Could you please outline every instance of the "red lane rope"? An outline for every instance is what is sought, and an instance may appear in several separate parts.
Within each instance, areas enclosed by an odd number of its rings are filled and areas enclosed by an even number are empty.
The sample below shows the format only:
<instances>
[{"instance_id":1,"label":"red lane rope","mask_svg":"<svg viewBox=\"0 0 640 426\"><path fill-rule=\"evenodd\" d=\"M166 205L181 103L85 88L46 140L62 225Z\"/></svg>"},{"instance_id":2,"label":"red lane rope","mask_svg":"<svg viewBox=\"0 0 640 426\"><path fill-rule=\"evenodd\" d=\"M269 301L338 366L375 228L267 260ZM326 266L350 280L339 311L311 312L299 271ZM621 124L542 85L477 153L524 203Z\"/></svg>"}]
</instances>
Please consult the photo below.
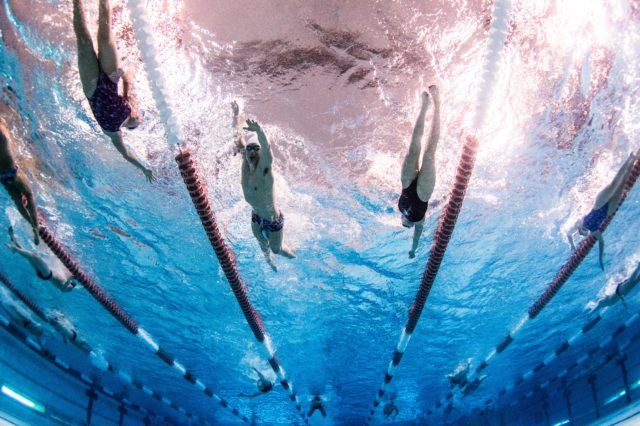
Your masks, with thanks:
<instances>
[{"instance_id":1,"label":"red lane rope","mask_svg":"<svg viewBox=\"0 0 640 426\"><path fill-rule=\"evenodd\" d=\"M474 167L478 144L477 139L473 136L468 136L462 153L450 198L440 218L438 227L435 232L428 261L423 272L421 283L413 304L409 312L409 317L405 327L407 333L411 334L416 327L437 274L455 226L466 192L469 181Z\"/></svg>"},{"instance_id":2,"label":"red lane rope","mask_svg":"<svg viewBox=\"0 0 640 426\"><path fill-rule=\"evenodd\" d=\"M41 226L39 230L39 234L42 239L63 264L93 297L106 309L129 331L137 335L139 326L134 319L119 306L117 302L110 297L107 292L89 277L71 257L65 248L45 226Z\"/></svg>"},{"instance_id":3,"label":"red lane rope","mask_svg":"<svg viewBox=\"0 0 640 426\"><path fill-rule=\"evenodd\" d=\"M252 331L259 342L263 342L265 338L265 333L261 318L252 305L248 297L245 285L237 270L235 257L225 242L218 228L215 216L209 203L205 187L198 175L189 151L183 151L175 158L188 191L201 221L206 234L215 252L221 267L228 281L236 299Z\"/></svg>"},{"instance_id":4,"label":"red lane rope","mask_svg":"<svg viewBox=\"0 0 640 426\"><path fill-rule=\"evenodd\" d=\"M528 312L530 319L534 319L550 301L566 282L573 273L586 257L595 244L597 239L591 234L581 242L571 256L558 272L546 290L532 306ZM602 234L605 231L611 221L626 198L628 193L634 185L640 174L640 159L636 159L630 174L625 184L624 191L616 211L605 220L599 229Z\"/></svg>"}]
</instances>

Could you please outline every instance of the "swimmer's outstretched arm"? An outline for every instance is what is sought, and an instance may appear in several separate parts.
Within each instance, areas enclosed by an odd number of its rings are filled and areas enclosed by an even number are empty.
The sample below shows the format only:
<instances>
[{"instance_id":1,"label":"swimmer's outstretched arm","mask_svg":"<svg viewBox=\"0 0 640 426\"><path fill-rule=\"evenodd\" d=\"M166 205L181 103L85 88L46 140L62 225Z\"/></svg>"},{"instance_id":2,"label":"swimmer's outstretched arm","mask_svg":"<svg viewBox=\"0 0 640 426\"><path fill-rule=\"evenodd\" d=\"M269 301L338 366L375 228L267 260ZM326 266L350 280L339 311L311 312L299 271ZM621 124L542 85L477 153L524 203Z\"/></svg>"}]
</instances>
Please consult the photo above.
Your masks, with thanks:
<instances>
[{"instance_id":1,"label":"swimmer's outstretched arm","mask_svg":"<svg viewBox=\"0 0 640 426\"><path fill-rule=\"evenodd\" d=\"M577 232L580 225L580 221L578 221L567 231L566 235L569 243L571 247L575 252L576 248L573 236Z\"/></svg>"},{"instance_id":2,"label":"swimmer's outstretched arm","mask_svg":"<svg viewBox=\"0 0 640 426\"><path fill-rule=\"evenodd\" d=\"M255 132L257 135L260 146L261 147L260 162L263 167L270 167L273 160L269 142L265 134L258 123L253 120L246 120L247 127L244 128L245 130Z\"/></svg>"},{"instance_id":3,"label":"swimmer's outstretched arm","mask_svg":"<svg viewBox=\"0 0 640 426\"><path fill-rule=\"evenodd\" d=\"M418 222L415 226L412 244L412 247L409 253L409 257L414 259L415 255L415 250L417 249L421 235L423 231L423 222Z\"/></svg>"},{"instance_id":4,"label":"swimmer's outstretched arm","mask_svg":"<svg viewBox=\"0 0 640 426\"><path fill-rule=\"evenodd\" d=\"M258 374L260 382L266 382L270 383L270 379L269 381L259 370L254 367L251 368Z\"/></svg>"},{"instance_id":5,"label":"swimmer's outstretched arm","mask_svg":"<svg viewBox=\"0 0 640 426\"><path fill-rule=\"evenodd\" d=\"M257 397L263 394L261 392L257 392L253 394L247 394L241 393L237 395L241 397L253 398Z\"/></svg>"},{"instance_id":6,"label":"swimmer's outstretched arm","mask_svg":"<svg viewBox=\"0 0 640 426\"><path fill-rule=\"evenodd\" d=\"M123 76L123 94L125 98L129 103L131 105L132 109L137 111L138 107L137 97L135 93L135 88L133 82L133 76L130 71L126 71Z\"/></svg>"},{"instance_id":7,"label":"swimmer's outstretched arm","mask_svg":"<svg viewBox=\"0 0 640 426\"><path fill-rule=\"evenodd\" d=\"M120 132L106 132L113 144L121 155L130 163L142 171L148 181L152 182L154 179L152 171L145 167L129 150L124 144L122 136Z\"/></svg>"}]
</instances>

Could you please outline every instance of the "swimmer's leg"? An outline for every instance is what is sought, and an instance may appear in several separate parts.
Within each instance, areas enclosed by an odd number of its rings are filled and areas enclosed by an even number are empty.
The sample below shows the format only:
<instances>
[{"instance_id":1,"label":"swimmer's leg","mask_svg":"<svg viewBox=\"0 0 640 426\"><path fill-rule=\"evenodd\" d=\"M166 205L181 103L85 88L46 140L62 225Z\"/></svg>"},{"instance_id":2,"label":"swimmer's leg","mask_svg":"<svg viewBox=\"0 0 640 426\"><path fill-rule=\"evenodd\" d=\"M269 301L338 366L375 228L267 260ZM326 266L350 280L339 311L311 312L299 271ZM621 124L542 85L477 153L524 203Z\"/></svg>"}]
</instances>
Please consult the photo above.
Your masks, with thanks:
<instances>
[{"instance_id":1,"label":"swimmer's leg","mask_svg":"<svg viewBox=\"0 0 640 426\"><path fill-rule=\"evenodd\" d=\"M111 80L117 83L118 77L117 73L118 67L118 56L115 42L113 38L111 29L112 23L112 15L109 0L100 0L99 9L98 49L98 56L101 69Z\"/></svg>"},{"instance_id":2,"label":"swimmer's leg","mask_svg":"<svg viewBox=\"0 0 640 426\"><path fill-rule=\"evenodd\" d=\"M283 228L279 231L269 231L269 245L273 253L288 258L295 258L295 252L283 244Z\"/></svg>"},{"instance_id":3,"label":"swimmer's leg","mask_svg":"<svg viewBox=\"0 0 640 426\"><path fill-rule=\"evenodd\" d=\"M440 134L440 101L438 89L434 84L428 88L434 104L434 114L427 146L424 153L421 168L418 176L417 191L419 198L425 202L429 200L434 190L436 178L435 157Z\"/></svg>"},{"instance_id":4,"label":"swimmer's leg","mask_svg":"<svg viewBox=\"0 0 640 426\"><path fill-rule=\"evenodd\" d=\"M325 406L320 406L318 409L322 415L322 416L326 418L326 411L324 407Z\"/></svg>"},{"instance_id":5,"label":"swimmer's leg","mask_svg":"<svg viewBox=\"0 0 640 426\"><path fill-rule=\"evenodd\" d=\"M74 31L76 36L78 55L78 65L80 77L84 93L87 98L91 97L95 91L100 70L99 65L98 58L95 52L90 33L87 26L83 7L82 0L73 0L73 17Z\"/></svg>"},{"instance_id":6,"label":"swimmer's leg","mask_svg":"<svg viewBox=\"0 0 640 426\"><path fill-rule=\"evenodd\" d=\"M277 268L274 263L272 254L269 245L269 241L263 236L261 227L257 223L251 222L252 231L259 244L262 251L265 257L267 262L275 272L277 272Z\"/></svg>"},{"instance_id":7,"label":"swimmer's leg","mask_svg":"<svg viewBox=\"0 0 640 426\"><path fill-rule=\"evenodd\" d=\"M412 137L408 151L403 161L401 173L401 181L403 189L407 188L418 175L418 171L420 168L419 159L421 151L421 141L424 131L424 123L429 101L429 97L427 93L423 91L422 98L422 104L420 112L413 130Z\"/></svg>"}]
</instances>

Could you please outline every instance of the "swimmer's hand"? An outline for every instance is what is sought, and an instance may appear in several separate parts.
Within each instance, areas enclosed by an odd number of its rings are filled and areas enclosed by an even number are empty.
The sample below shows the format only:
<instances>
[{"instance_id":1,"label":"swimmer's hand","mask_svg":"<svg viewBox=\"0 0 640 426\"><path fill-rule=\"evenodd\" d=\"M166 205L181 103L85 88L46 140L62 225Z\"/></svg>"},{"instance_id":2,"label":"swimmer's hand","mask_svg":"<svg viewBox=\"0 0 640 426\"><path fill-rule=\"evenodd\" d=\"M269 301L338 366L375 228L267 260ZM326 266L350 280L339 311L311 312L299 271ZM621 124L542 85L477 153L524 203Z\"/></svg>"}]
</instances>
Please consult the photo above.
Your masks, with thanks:
<instances>
[{"instance_id":1,"label":"swimmer's hand","mask_svg":"<svg viewBox=\"0 0 640 426\"><path fill-rule=\"evenodd\" d=\"M144 168L142 171L146 178L149 183L153 182L155 179L154 175L153 177L153 173L150 169Z\"/></svg>"},{"instance_id":2,"label":"swimmer's hand","mask_svg":"<svg viewBox=\"0 0 640 426\"><path fill-rule=\"evenodd\" d=\"M409 258L411 259L415 258L415 252L414 250L410 250L409 253Z\"/></svg>"},{"instance_id":3,"label":"swimmer's hand","mask_svg":"<svg viewBox=\"0 0 640 426\"><path fill-rule=\"evenodd\" d=\"M253 120L247 119L246 121L247 127L244 127L244 131L245 130L258 133L262 132L262 130L260 126L257 122Z\"/></svg>"},{"instance_id":4,"label":"swimmer's hand","mask_svg":"<svg viewBox=\"0 0 640 426\"><path fill-rule=\"evenodd\" d=\"M236 117L239 115L239 107L236 101L235 100L231 102L232 111L235 118Z\"/></svg>"},{"instance_id":5,"label":"swimmer's hand","mask_svg":"<svg viewBox=\"0 0 640 426\"><path fill-rule=\"evenodd\" d=\"M240 137L236 139L235 140L235 145L233 149L233 154L234 156L242 152L245 146L244 145L243 139Z\"/></svg>"}]
</instances>

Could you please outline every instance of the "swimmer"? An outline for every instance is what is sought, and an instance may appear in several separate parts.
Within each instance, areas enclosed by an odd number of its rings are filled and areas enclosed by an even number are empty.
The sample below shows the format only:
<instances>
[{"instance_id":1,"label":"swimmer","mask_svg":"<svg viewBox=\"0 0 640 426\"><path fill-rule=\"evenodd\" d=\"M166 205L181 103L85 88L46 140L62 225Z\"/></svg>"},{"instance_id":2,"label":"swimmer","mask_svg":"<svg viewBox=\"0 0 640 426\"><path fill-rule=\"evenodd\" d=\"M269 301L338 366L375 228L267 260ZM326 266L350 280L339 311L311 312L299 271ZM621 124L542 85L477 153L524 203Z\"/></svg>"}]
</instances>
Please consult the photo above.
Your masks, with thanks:
<instances>
[{"instance_id":1,"label":"swimmer","mask_svg":"<svg viewBox=\"0 0 640 426\"><path fill-rule=\"evenodd\" d=\"M246 394L242 393L238 396L253 398L265 394L269 392L273 389L273 383L264 376L260 371L255 368L252 369L258 374L258 379L256 382L257 387L259 391L253 394Z\"/></svg>"},{"instance_id":2,"label":"swimmer","mask_svg":"<svg viewBox=\"0 0 640 426\"><path fill-rule=\"evenodd\" d=\"M386 403L383 408L383 414L386 419L390 418L395 418L399 414L399 410L395 404L393 399L389 399Z\"/></svg>"},{"instance_id":3,"label":"swimmer","mask_svg":"<svg viewBox=\"0 0 640 426\"><path fill-rule=\"evenodd\" d=\"M111 30L111 24L112 18L109 0L99 0L99 24L97 41L98 47L98 54L94 49L93 42L85 18L82 0L73 0L73 23L77 42L78 56L78 65L82 87L97 122L119 152L126 160L142 171L149 182L154 181L152 171L145 167L128 149L124 143L120 127L134 129L142 122L142 117L138 110L135 96L133 95L132 76L123 72L119 67L117 51ZM123 94L118 93L118 84L121 77Z\"/></svg>"},{"instance_id":4,"label":"swimmer","mask_svg":"<svg viewBox=\"0 0 640 426\"><path fill-rule=\"evenodd\" d=\"M17 327L26 329L31 334L41 343L44 331L41 325L35 320L31 314L31 312L24 307L4 288L0 288L0 306L4 312L8 315L10 321Z\"/></svg>"},{"instance_id":5,"label":"swimmer","mask_svg":"<svg viewBox=\"0 0 640 426\"><path fill-rule=\"evenodd\" d=\"M61 311L55 309L47 312L47 318L52 327L61 335L65 344L70 342L84 353L91 353L91 348L87 343L78 337L77 329Z\"/></svg>"},{"instance_id":6,"label":"swimmer","mask_svg":"<svg viewBox=\"0 0 640 426\"><path fill-rule=\"evenodd\" d=\"M468 383L468 378L467 380L471 362L470 358L465 364L461 364L454 370L455 371L447 376L449 380L451 388L458 386L462 388Z\"/></svg>"},{"instance_id":7,"label":"swimmer","mask_svg":"<svg viewBox=\"0 0 640 426\"><path fill-rule=\"evenodd\" d=\"M247 144L241 135L235 140L237 152L242 153L243 161L241 173L241 180L243 192L245 199L252 207L251 227L253 233L258 242L267 262L273 270L278 271L273 259L273 254L277 254L287 258L295 258L294 252L283 243L284 214L276 207L274 193L274 179L272 167L273 160L270 145L265 134L258 123L252 120L247 120L245 130L256 133L258 141L251 141ZM236 124L239 122L239 110L237 103L233 102L232 106Z\"/></svg>"},{"instance_id":8,"label":"swimmer","mask_svg":"<svg viewBox=\"0 0 640 426\"><path fill-rule=\"evenodd\" d=\"M53 268L44 260L42 256L35 251L30 251L22 247L16 239L12 227L9 227L8 231L12 244L6 244L6 247L21 256L29 262L38 278L44 281L49 281L62 292L68 292L74 289L75 285L72 273L62 266L59 268Z\"/></svg>"},{"instance_id":9,"label":"swimmer","mask_svg":"<svg viewBox=\"0 0 640 426\"><path fill-rule=\"evenodd\" d=\"M310 417L313 415L316 410L320 411L323 417L326 417L326 413L321 397L318 395L314 395L312 400L310 404L310 408L308 413L307 416Z\"/></svg>"},{"instance_id":10,"label":"swimmer","mask_svg":"<svg viewBox=\"0 0 640 426\"><path fill-rule=\"evenodd\" d=\"M602 270L604 270L603 260L605 241L599 229L605 220L615 212L619 205L627 179L637 158L637 154L631 153L627 160L618 172L612 182L603 189L597 196L592 210L575 224L567 233L567 237L573 250L577 249L572 236L577 232L583 236L593 235L599 241L599 263Z\"/></svg>"},{"instance_id":11,"label":"swimmer","mask_svg":"<svg viewBox=\"0 0 640 426\"><path fill-rule=\"evenodd\" d=\"M423 91L421 109L413 131L412 137L408 152L404 158L401 175L402 191L398 203L398 207L402 215L402 225L407 228L415 227L414 232L412 246L408 256L413 259L423 230L425 215L428 207L428 203L434 190L436 177L435 162L435 156L440 130L440 102L438 88L433 84L429 89L429 93ZM429 94L433 97L434 111L430 134L423 156L420 166L420 155L422 147L421 141L424 131L425 117L429 102Z\"/></svg>"},{"instance_id":12,"label":"swimmer","mask_svg":"<svg viewBox=\"0 0 640 426\"><path fill-rule=\"evenodd\" d=\"M636 286L640 281L640 264L639 262L635 269L629 277L616 285L615 292L605 297L597 303L593 310L598 310L607 306L611 306L621 300L626 307L625 295L626 297Z\"/></svg>"},{"instance_id":13,"label":"swimmer","mask_svg":"<svg viewBox=\"0 0 640 426\"><path fill-rule=\"evenodd\" d=\"M0 182L12 199L16 207L22 216L31 226L33 231L35 244L39 245L39 227L36 203L34 195L27 177L16 162L11 149L12 141L11 137L4 120L0 117Z\"/></svg>"}]
</instances>

